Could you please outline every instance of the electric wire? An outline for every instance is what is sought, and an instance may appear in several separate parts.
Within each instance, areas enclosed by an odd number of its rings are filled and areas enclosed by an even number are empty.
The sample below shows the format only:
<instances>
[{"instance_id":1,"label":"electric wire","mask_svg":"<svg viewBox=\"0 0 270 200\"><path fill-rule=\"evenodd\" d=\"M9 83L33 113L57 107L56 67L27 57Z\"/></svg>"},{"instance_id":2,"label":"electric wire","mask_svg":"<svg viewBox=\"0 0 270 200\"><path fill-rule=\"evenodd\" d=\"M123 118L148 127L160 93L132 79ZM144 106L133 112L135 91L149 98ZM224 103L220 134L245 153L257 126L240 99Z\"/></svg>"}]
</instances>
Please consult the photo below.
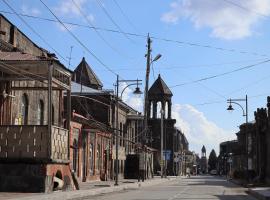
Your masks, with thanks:
<instances>
[{"instance_id":1,"label":"electric wire","mask_svg":"<svg viewBox=\"0 0 270 200\"><path fill-rule=\"evenodd\" d=\"M24 20L24 18L22 18L20 14L18 14L15 10L6 0L2 0L6 6L8 6L11 11L15 14L16 14L16 15L28 28L35 34L49 47L59 56L66 62L68 63L67 59L63 56L51 45L40 35L37 31Z\"/></svg>"},{"instance_id":2,"label":"electric wire","mask_svg":"<svg viewBox=\"0 0 270 200\"><path fill-rule=\"evenodd\" d=\"M104 63L101 59L96 56L85 44L81 41L80 40L74 33L67 28L67 27L55 14L43 1L44 0L39 0L47 9L57 20L68 32L86 51L93 57L104 67L109 71L115 75L116 75L118 74L111 69L105 64Z\"/></svg>"},{"instance_id":3,"label":"electric wire","mask_svg":"<svg viewBox=\"0 0 270 200\"><path fill-rule=\"evenodd\" d=\"M132 42L133 42L124 32L121 28L115 21L110 14L106 9L100 0L96 0L96 1L101 9L102 9L105 14L115 26L122 34L123 32L123 34L126 38Z\"/></svg>"},{"instance_id":4,"label":"electric wire","mask_svg":"<svg viewBox=\"0 0 270 200\"><path fill-rule=\"evenodd\" d=\"M196 80L184 83L174 85L169 87L169 88L173 88L186 85L200 82L212 79L223 76L234 73L240 71L255 67L256 66L264 64L270 62L270 59L269 59L253 64L238 68L233 70L218 74L206 77Z\"/></svg>"},{"instance_id":5,"label":"electric wire","mask_svg":"<svg viewBox=\"0 0 270 200\"><path fill-rule=\"evenodd\" d=\"M226 49L226 48L209 45L202 44L193 42L182 41L165 38L151 36L152 39L155 39L166 42L175 43L181 45L188 45L186 46L205 48L221 51L233 53L245 54L263 57L268 57L268 55L255 52L244 51L240 51L236 49ZM85 25L66 21L62 21L63 24L69 25L87 28L91 29L95 29L103 31L115 33L119 34L123 34L135 37L142 38L147 38L147 35L137 34L139 33L126 32L118 30L105 28L104 27L100 27ZM31 15L21 14L23 13L18 13L18 15L29 18L52 22L59 23L59 21L49 18L45 18ZM15 13L7 12L9 11L0 10L0 12L8 14L13 14Z\"/></svg>"},{"instance_id":6,"label":"electric wire","mask_svg":"<svg viewBox=\"0 0 270 200\"><path fill-rule=\"evenodd\" d=\"M98 30L99 29L94 28L94 30L96 33L101 39L104 43L114 51L118 53L119 55L123 57L128 57L122 52L121 52L106 40L103 36ZM89 26L94 27L95 27L91 21L90 21L85 13L78 5L74 0L72 0L72 2L75 6L79 12L84 18L88 24Z\"/></svg>"},{"instance_id":7,"label":"electric wire","mask_svg":"<svg viewBox=\"0 0 270 200\"><path fill-rule=\"evenodd\" d=\"M138 32L137 30L138 30L136 27L125 13L124 11L121 7L117 1L118 0L113 0L113 1L120 11L121 13L129 24L130 24L131 27Z\"/></svg>"},{"instance_id":8,"label":"electric wire","mask_svg":"<svg viewBox=\"0 0 270 200\"><path fill-rule=\"evenodd\" d=\"M269 18L269 16L259 13L254 10L249 9L241 5L231 1L227 0L222 0L225 2L229 4L231 4L239 8L241 8L241 9L246 11L249 12L253 13L262 17L270 19Z\"/></svg>"}]
</instances>

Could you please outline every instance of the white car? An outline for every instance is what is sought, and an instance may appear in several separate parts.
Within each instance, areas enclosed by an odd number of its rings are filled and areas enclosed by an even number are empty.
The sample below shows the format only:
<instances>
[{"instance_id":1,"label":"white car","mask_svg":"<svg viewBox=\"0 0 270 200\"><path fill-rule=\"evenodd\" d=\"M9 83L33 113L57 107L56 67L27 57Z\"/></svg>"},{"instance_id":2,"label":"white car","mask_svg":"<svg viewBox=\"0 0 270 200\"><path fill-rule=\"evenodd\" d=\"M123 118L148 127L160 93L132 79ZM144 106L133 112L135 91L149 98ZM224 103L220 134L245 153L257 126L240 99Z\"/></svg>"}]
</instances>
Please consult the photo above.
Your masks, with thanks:
<instances>
[{"instance_id":1,"label":"white car","mask_svg":"<svg viewBox=\"0 0 270 200\"><path fill-rule=\"evenodd\" d=\"M213 175L217 175L217 170L214 169L210 171L210 174Z\"/></svg>"}]
</instances>

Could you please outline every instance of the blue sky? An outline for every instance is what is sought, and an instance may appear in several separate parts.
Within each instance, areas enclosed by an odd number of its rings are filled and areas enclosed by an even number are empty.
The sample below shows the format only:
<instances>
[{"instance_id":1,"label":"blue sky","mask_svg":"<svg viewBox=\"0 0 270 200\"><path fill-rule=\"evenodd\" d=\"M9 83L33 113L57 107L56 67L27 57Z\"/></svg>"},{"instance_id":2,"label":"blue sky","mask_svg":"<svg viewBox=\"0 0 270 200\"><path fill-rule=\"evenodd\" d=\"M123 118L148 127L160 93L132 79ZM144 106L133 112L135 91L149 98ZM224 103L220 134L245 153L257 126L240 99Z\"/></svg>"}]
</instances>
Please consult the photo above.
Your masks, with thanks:
<instances>
[{"instance_id":1,"label":"blue sky","mask_svg":"<svg viewBox=\"0 0 270 200\"><path fill-rule=\"evenodd\" d=\"M78 9L71 0L42 0L61 20L86 25L90 22L97 27L145 35L149 34L153 37L172 40L180 42L170 42L153 38L152 47L152 56L162 53L162 58L154 63L150 76L150 85L160 73L168 86L180 84L219 74L261 62L268 59L270 54L268 41L270 16L270 0L235 0L236 5L226 0L207 0L203 1L191 0L166 0L131 1L119 0L74 0L76 4L87 17L88 21L81 15ZM227 113L226 108L226 98L243 98L247 94L249 98L249 120L255 119L253 113L257 107L266 107L266 98L269 93L270 73L269 62L248 69L200 82L171 88L173 94L174 116L177 120L177 124L187 136L190 142L190 148L199 153L204 143L209 153L213 147L218 151L218 143L225 139L232 139L240 124L245 121L240 108L236 107L234 113ZM71 64L70 69L74 69L84 56L93 69L102 81L105 89L112 89L116 79L115 75L105 68L110 69L125 79L145 79L145 70L146 60L144 56L146 52L146 38L99 30L97 34L94 29L67 25L69 29L78 37L80 41L104 63L106 67L101 64L80 45L60 24L24 17L28 24L32 27L55 49L65 58L69 57L70 47L73 46ZM17 12L40 17L55 19L39 0L12 0L7 1ZM16 15L10 14L4 15L39 45L53 52L54 51L29 29ZM131 90L127 90L124 99L139 109L143 107L140 99L131 97ZM2 0L0 2L1 11L11 11ZM103 7L112 18L112 20L105 14ZM205 105L198 105L209 102L219 102ZM59 59L68 66L67 62L61 58ZM218 47L226 50L219 50L211 47ZM199 45L191 45L187 43L194 43ZM201 47L206 45L212 48ZM232 49L235 51L226 51Z\"/></svg>"}]
</instances>

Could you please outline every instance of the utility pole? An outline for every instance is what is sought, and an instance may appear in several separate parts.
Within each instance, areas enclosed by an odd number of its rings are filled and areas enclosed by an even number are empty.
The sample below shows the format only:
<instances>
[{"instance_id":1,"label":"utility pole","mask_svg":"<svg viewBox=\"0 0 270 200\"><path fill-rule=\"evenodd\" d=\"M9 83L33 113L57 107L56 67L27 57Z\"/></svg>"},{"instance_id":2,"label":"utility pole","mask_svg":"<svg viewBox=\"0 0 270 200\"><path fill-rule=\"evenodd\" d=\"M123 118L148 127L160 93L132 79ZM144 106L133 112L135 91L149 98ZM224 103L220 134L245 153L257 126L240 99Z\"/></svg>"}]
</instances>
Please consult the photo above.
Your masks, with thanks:
<instances>
[{"instance_id":1,"label":"utility pole","mask_svg":"<svg viewBox=\"0 0 270 200\"><path fill-rule=\"evenodd\" d=\"M144 127L146 131L145 131L143 135L143 138L142 143L144 144L145 137L145 133L147 132L148 126L148 95L149 79L150 70L151 58L151 41L152 43L148 33L147 44L147 52L146 56L147 58L146 73L145 86L145 94L144 111Z\"/></svg>"},{"instance_id":2,"label":"utility pole","mask_svg":"<svg viewBox=\"0 0 270 200\"><path fill-rule=\"evenodd\" d=\"M145 99L144 106L144 133L142 137L142 147L144 151L144 148L146 137L148 130L148 96L149 78L150 71L151 59L151 41L152 43L148 33L147 42L147 50L146 59L147 57L146 70L145 87L145 96L144 101ZM144 165L144 176L145 174L145 170L145 164ZM145 156L144 157L145 159Z\"/></svg>"},{"instance_id":3,"label":"utility pole","mask_svg":"<svg viewBox=\"0 0 270 200\"><path fill-rule=\"evenodd\" d=\"M163 148L163 124L164 112L162 108L161 110L161 151L160 149L161 159L160 163L161 167L161 178L163 178L163 163L164 165L163 161L164 163Z\"/></svg>"},{"instance_id":4,"label":"utility pole","mask_svg":"<svg viewBox=\"0 0 270 200\"><path fill-rule=\"evenodd\" d=\"M118 117L119 107L118 96L119 90L118 92L119 88L119 75L117 74L116 91L116 144L115 142L116 148L116 171L115 182L115 186L118 186L118 182L119 166L118 149L119 141L119 126Z\"/></svg>"}]
</instances>

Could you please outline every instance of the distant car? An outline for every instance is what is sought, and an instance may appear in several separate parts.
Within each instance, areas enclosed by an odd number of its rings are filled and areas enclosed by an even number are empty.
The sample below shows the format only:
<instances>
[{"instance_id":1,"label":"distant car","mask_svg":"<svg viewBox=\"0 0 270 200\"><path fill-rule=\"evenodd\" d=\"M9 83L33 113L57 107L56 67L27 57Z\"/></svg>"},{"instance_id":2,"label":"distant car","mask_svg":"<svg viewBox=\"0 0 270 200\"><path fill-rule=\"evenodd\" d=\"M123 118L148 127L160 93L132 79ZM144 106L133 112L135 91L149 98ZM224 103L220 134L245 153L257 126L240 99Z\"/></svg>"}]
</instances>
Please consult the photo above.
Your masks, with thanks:
<instances>
[{"instance_id":1,"label":"distant car","mask_svg":"<svg viewBox=\"0 0 270 200\"><path fill-rule=\"evenodd\" d=\"M210 174L213 175L217 175L217 170L214 169L210 171Z\"/></svg>"}]
</instances>

